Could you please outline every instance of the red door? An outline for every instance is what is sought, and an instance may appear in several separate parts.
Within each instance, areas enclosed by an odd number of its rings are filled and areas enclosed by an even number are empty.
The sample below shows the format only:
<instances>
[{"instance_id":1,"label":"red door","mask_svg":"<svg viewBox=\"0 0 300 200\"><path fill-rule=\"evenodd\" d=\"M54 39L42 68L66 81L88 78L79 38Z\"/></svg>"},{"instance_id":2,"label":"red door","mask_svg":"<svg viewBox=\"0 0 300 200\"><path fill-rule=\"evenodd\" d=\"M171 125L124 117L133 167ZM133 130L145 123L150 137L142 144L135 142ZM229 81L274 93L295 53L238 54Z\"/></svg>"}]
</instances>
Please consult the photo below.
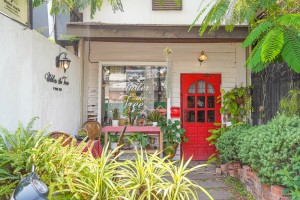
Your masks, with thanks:
<instances>
[{"instance_id":1,"label":"red door","mask_svg":"<svg viewBox=\"0 0 300 200\"><path fill-rule=\"evenodd\" d=\"M220 107L220 103L217 103L217 98L220 94L221 74L181 74L181 101L182 113L183 113L181 121L183 122L183 127L186 131L185 134L189 141L182 144L182 156L186 159L193 155L193 160L208 160L209 156L215 152L215 146L209 146L209 144L205 139L210 136L209 130L215 128L214 123L221 121L221 116L219 111Z\"/></svg>"}]
</instances>

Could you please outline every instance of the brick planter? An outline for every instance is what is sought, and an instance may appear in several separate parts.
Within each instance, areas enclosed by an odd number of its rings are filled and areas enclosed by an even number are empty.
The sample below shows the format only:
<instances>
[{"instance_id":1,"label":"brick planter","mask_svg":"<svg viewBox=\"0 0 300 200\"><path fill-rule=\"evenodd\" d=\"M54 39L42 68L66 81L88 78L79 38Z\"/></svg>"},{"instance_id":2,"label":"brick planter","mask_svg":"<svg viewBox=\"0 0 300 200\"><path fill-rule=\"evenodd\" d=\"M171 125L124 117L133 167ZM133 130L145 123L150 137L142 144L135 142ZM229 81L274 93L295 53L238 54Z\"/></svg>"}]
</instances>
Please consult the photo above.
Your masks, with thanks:
<instances>
[{"instance_id":1,"label":"brick planter","mask_svg":"<svg viewBox=\"0 0 300 200\"><path fill-rule=\"evenodd\" d=\"M219 167L221 167L221 170L222 174L227 174L228 168L228 164L223 164Z\"/></svg>"},{"instance_id":2,"label":"brick planter","mask_svg":"<svg viewBox=\"0 0 300 200\"><path fill-rule=\"evenodd\" d=\"M243 167L239 169L229 170L228 172L230 176L236 177L243 183L244 187L247 191L251 193L256 200L290 200L290 197L287 195L283 195L282 193L285 188L282 187L277 185L272 185L270 186L260 183L259 178L256 174L249 166L245 165Z\"/></svg>"}]
</instances>

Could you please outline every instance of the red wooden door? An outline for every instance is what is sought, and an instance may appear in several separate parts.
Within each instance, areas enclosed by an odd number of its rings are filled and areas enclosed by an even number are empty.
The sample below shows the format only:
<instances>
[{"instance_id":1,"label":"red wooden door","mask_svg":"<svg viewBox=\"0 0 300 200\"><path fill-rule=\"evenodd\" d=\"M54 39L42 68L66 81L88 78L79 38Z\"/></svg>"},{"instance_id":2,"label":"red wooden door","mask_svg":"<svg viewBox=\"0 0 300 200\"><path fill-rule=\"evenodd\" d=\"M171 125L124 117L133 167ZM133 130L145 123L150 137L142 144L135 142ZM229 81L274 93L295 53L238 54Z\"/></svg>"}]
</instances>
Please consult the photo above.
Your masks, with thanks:
<instances>
[{"instance_id":1,"label":"red wooden door","mask_svg":"<svg viewBox=\"0 0 300 200\"><path fill-rule=\"evenodd\" d=\"M186 159L190 158L190 156L193 156L193 160L207 160L211 154L215 153L215 146L209 146L209 144L205 139L210 136L209 130L215 128L214 123L221 121L221 116L219 111L220 107L220 103L217 103L217 98L220 94L221 74L181 74L181 97L182 117L183 127L186 131L185 134L189 141L187 142L183 142L182 147L181 155Z\"/></svg>"}]
</instances>

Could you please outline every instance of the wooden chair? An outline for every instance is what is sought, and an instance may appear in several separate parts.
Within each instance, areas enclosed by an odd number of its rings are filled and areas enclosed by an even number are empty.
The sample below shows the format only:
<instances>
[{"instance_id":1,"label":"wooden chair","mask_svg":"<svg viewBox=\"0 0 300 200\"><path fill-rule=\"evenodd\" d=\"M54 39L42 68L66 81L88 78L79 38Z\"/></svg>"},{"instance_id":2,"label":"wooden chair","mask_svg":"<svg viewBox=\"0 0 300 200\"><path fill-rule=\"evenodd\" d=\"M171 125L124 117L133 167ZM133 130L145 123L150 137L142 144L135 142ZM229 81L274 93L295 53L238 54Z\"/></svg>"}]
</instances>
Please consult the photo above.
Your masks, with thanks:
<instances>
[{"instance_id":1,"label":"wooden chair","mask_svg":"<svg viewBox=\"0 0 300 200\"><path fill-rule=\"evenodd\" d=\"M95 121L88 121L84 123L81 128L86 130L89 138L89 140L93 140L100 139L101 133L101 126L99 122Z\"/></svg>"},{"instance_id":2,"label":"wooden chair","mask_svg":"<svg viewBox=\"0 0 300 200\"><path fill-rule=\"evenodd\" d=\"M50 133L49 137L55 139L60 139L58 138L63 137L62 144L64 146L70 145L71 144L73 139L69 134L59 131L52 131L54 132Z\"/></svg>"}]
</instances>

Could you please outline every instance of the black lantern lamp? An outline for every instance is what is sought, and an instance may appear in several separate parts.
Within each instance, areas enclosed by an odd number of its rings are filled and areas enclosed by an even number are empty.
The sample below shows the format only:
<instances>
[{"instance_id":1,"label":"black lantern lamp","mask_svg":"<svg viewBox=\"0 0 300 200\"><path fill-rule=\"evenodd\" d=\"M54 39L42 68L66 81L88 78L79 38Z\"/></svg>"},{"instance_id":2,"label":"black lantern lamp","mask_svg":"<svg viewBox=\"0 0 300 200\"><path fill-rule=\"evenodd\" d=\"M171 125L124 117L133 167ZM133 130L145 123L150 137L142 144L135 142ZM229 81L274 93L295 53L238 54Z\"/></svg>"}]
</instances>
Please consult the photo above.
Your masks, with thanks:
<instances>
[{"instance_id":1,"label":"black lantern lamp","mask_svg":"<svg viewBox=\"0 0 300 200\"><path fill-rule=\"evenodd\" d=\"M47 200L48 192L48 187L43 182L39 180L39 176L35 173L34 169L34 165L32 168L32 172L25 178L20 181L20 182L16 187L12 196L10 200Z\"/></svg>"},{"instance_id":2,"label":"black lantern lamp","mask_svg":"<svg viewBox=\"0 0 300 200\"><path fill-rule=\"evenodd\" d=\"M67 57L67 53L63 52L59 54L56 58L56 67L59 68L63 68L64 70L65 73L68 68L69 68L71 60L70 61ZM64 55L63 59L62 57L61 59L61 55Z\"/></svg>"}]
</instances>

